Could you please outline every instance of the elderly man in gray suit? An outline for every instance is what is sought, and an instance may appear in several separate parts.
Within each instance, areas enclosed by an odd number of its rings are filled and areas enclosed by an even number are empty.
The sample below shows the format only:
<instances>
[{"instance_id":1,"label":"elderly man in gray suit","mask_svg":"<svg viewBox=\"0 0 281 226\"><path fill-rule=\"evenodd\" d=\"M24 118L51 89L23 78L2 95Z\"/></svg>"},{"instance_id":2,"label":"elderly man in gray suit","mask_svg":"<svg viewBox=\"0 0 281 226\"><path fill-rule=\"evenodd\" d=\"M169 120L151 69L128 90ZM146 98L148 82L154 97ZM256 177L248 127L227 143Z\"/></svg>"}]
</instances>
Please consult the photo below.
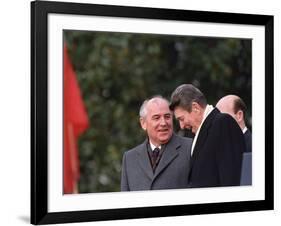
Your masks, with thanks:
<instances>
[{"instance_id":1,"label":"elderly man in gray suit","mask_svg":"<svg viewBox=\"0 0 281 226\"><path fill-rule=\"evenodd\" d=\"M161 96L156 96L150 99L145 100L140 109L140 122L142 129L146 131L147 135L147 139L143 143L132 149L124 153L122 166L121 185L121 191L131 191L150 190L187 188L188 184L189 165L192 140L189 138L180 137L173 133L173 115L169 108L169 102Z\"/></svg>"}]
</instances>

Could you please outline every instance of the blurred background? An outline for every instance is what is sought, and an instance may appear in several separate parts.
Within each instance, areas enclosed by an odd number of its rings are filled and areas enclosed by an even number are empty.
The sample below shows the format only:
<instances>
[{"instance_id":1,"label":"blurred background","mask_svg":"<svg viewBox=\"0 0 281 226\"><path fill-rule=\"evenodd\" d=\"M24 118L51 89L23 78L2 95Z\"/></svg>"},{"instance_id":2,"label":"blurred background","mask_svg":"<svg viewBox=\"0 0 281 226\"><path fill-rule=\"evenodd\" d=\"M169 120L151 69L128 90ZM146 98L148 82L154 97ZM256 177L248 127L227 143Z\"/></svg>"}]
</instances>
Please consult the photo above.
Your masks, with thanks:
<instances>
[{"instance_id":1,"label":"blurred background","mask_svg":"<svg viewBox=\"0 0 281 226\"><path fill-rule=\"evenodd\" d=\"M77 145L79 164L79 179L77 185L77 192L81 193L104 192L113 192L120 191L120 181L122 158L124 152L143 142L145 135L140 126L138 113L141 105L144 100L154 95L159 94L169 99L171 93L179 85L185 83L191 83L200 89L205 95L209 104L215 105L222 96L229 94L236 94L244 100L247 106L247 125L251 130L251 109L252 73L251 69L252 61L252 40L225 38L214 38L166 35L98 32L64 30L64 40L68 50L68 55L74 71L88 118L88 127L79 137ZM187 134L180 131L177 122L175 122L175 133Z\"/></svg>"}]
</instances>

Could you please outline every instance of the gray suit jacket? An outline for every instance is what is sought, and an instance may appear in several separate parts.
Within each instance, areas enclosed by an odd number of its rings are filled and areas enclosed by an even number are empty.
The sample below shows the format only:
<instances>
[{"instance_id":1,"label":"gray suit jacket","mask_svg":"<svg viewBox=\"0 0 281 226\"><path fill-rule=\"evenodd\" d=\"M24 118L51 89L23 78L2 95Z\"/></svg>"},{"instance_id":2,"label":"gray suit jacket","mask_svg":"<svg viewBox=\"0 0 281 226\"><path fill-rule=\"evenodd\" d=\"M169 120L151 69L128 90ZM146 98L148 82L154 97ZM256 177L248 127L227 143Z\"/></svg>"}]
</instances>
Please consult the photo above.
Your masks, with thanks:
<instances>
[{"instance_id":1,"label":"gray suit jacket","mask_svg":"<svg viewBox=\"0 0 281 226\"><path fill-rule=\"evenodd\" d=\"M190 159L190 154L192 139L178 136L173 134L172 138L166 145L165 149L154 174L152 169L147 151L147 140L138 146L126 152L123 157L121 181L121 191L132 191L147 190L170 189L186 188L188 185L189 163Z\"/></svg>"}]
</instances>

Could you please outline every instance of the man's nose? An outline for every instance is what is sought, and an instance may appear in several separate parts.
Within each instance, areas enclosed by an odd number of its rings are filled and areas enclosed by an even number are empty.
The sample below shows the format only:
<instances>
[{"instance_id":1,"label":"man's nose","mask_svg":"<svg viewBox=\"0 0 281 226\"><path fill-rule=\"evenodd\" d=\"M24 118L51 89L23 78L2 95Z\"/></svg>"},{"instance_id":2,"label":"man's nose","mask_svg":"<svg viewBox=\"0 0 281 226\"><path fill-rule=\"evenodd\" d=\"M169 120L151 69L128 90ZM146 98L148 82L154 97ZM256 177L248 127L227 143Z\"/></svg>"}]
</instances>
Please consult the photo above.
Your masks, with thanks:
<instances>
[{"instance_id":1,"label":"man's nose","mask_svg":"<svg viewBox=\"0 0 281 226\"><path fill-rule=\"evenodd\" d=\"M183 129L185 128L184 123L180 121L180 128Z\"/></svg>"},{"instance_id":2,"label":"man's nose","mask_svg":"<svg viewBox=\"0 0 281 226\"><path fill-rule=\"evenodd\" d=\"M160 121L160 125L166 125L167 123L166 119L163 117L161 117Z\"/></svg>"}]
</instances>

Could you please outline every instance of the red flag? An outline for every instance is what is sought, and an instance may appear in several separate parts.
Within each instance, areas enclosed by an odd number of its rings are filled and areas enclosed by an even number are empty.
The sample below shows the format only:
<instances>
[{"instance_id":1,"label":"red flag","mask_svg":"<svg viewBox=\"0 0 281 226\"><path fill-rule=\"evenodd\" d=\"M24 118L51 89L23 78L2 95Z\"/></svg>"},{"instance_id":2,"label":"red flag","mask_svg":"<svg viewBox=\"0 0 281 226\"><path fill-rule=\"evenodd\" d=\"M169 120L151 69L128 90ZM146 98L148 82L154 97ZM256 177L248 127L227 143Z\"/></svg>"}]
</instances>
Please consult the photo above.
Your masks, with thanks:
<instances>
[{"instance_id":1,"label":"red flag","mask_svg":"<svg viewBox=\"0 0 281 226\"><path fill-rule=\"evenodd\" d=\"M64 194L74 193L78 193L77 186L77 182L79 179L80 174L79 165L79 160L77 143L79 135L88 127L89 123L88 118L79 87L73 67L69 58L66 45L64 45L64 170L63 174L64 178Z\"/></svg>"}]
</instances>

